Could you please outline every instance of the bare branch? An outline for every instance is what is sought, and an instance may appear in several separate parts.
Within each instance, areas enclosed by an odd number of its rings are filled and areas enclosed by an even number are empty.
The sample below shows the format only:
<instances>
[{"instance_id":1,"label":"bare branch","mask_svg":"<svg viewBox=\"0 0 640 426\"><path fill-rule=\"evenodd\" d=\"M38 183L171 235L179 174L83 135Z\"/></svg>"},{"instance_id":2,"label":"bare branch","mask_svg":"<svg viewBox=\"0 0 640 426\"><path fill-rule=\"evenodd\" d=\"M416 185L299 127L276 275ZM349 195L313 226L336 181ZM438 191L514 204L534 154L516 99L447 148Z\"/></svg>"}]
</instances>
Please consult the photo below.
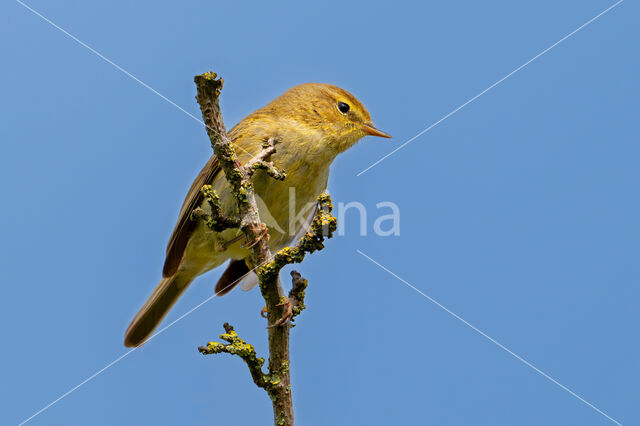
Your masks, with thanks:
<instances>
[{"instance_id":1,"label":"bare branch","mask_svg":"<svg viewBox=\"0 0 640 426\"><path fill-rule=\"evenodd\" d=\"M253 186L250 177L251 173L238 164L237 157L226 132L219 105L219 97L223 82L215 73L209 72L195 77L197 92L196 98L200 106L209 137L215 154L224 172L238 207L240 223L240 227L250 248L249 264L255 267L269 262L272 256L268 246L268 238L264 232L265 227L259 217ZM277 375L278 379L270 393L273 404L275 424L279 426L294 426L293 404L291 396L289 366L289 326L285 327L273 327L268 329L269 345L269 372L271 376ZM286 297L276 274L270 281L262 280L260 286L262 295L266 302L269 324L275 324L286 312L285 307L280 304L280 300ZM275 140L259 154L263 161L275 152Z\"/></svg>"},{"instance_id":2,"label":"bare branch","mask_svg":"<svg viewBox=\"0 0 640 426\"><path fill-rule=\"evenodd\" d=\"M247 365L250 371L254 383L259 387L266 389L270 383L269 378L261 371L265 361L264 358L258 358L254 346L239 338L233 327L227 323L224 323L225 333L220 335L220 339L227 341L227 344L216 342L210 342L205 346L201 346L197 349L204 355L223 353L227 353L239 356Z\"/></svg>"},{"instance_id":3,"label":"bare branch","mask_svg":"<svg viewBox=\"0 0 640 426\"><path fill-rule=\"evenodd\" d=\"M211 185L204 185L201 189L202 192L211 209L211 215L207 214L203 209L198 207L193 211L191 216L192 220L203 220L208 227L214 231L220 232L230 228L238 228L242 222L238 218L226 216L222 211L219 197Z\"/></svg>"},{"instance_id":4,"label":"bare branch","mask_svg":"<svg viewBox=\"0 0 640 426\"><path fill-rule=\"evenodd\" d=\"M263 145L263 149L260 154L259 154L244 165L244 170L248 176L252 176L256 170L263 170L273 178L277 180L282 180L286 179L286 172L275 167L273 163L268 161L272 154L276 153L276 145L278 141L270 137Z\"/></svg>"},{"instance_id":5,"label":"bare branch","mask_svg":"<svg viewBox=\"0 0 640 426\"><path fill-rule=\"evenodd\" d=\"M252 183L249 176L242 166L238 164L237 156L227 135L219 105L219 97L223 84L223 80L218 78L212 71L195 77L197 92L196 98L200 106L212 147L231 189L238 206L240 222L240 228L248 242L256 242L252 247L250 263L255 266L270 260L270 251L263 233L263 226L259 216Z\"/></svg>"},{"instance_id":6,"label":"bare branch","mask_svg":"<svg viewBox=\"0 0 640 426\"><path fill-rule=\"evenodd\" d=\"M304 305L304 301L306 294L306 289L308 285L308 281L304 278L296 271L291 271L292 281L292 287L289 293L289 299L292 306L292 316L291 321L303 311L307 307Z\"/></svg>"},{"instance_id":7,"label":"bare branch","mask_svg":"<svg viewBox=\"0 0 640 426\"><path fill-rule=\"evenodd\" d=\"M247 365L255 384L267 391L273 404L275 426L293 426L294 420L291 390L289 346L290 320L305 309L304 298L307 281L296 272L292 273L293 285L287 300L279 279L280 270L287 264L301 262L306 254L322 249L324 239L331 237L336 228L336 218L331 215L332 206L329 194L322 194L318 199L318 209L309 230L294 247L286 247L272 256L268 244L269 239L266 226L260 221L251 178L257 170L262 170L275 179L284 180L287 174L268 160L276 151L277 140L270 139L264 143L262 151L243 166L239 164L231 142L227 136L219 105L219 96L224 82L215 73L209 72L195 77L198 101L214 152L229 184L238 208L238 217L228 217L223 214L218 196L208 184L201 189L211 209L210 215L201 209L196 209L191 216L195 220L203 220L212 229L219 232L228 228L240 228L247 242L245 247L250 250L249 265L257 268L261 292L266 304L268 323L269 357L268 374L262 373L263 359L257 357L254 347L238 337L232 326L225 324L226 333L220 336L227 344L211 342L198 350L204 354L228 353L240 356Z\"/></svg>"},{"instance_id":8,"label":"bare branch","mask_svg":"<svg viewBox=\"0 0 640 426\"><path fill-rule=\"evenodd\" d=\"M298 242L294 247L286 247L278 251L271 262L261 266L255 271L260 279L261 287L263 282L269 282L278 276L281 269L285 266L289 264L302 262L307 253L312 253L323 248L325 238L331 238L337 227L337 220L331 213L333 208L330 196L326 193L319 195L317 210L309 230Z\"/></svg>"}]
</instances>

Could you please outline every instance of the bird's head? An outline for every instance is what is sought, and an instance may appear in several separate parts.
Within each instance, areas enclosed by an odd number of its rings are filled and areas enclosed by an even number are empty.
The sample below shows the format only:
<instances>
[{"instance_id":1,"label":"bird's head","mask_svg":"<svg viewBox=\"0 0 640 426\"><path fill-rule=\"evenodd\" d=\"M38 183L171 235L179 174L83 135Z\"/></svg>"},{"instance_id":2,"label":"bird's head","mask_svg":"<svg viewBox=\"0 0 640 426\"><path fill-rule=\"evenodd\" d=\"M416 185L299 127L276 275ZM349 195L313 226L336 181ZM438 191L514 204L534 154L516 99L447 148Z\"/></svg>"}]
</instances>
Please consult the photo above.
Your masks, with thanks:
<instances>
[{"instance_id":1,"label":"bird's head","mask_svg":"<svg viewBox=\"0 0 640 426\"><path fill-rule=\"evenodd\" d=\"M262 109L262 113L277 117L285 126L290 125L296 133L303 135L308 133L308 140L315 145L314 149L325 149L335 155L339 154L352 146L363 137L369 135L390 138L391 136L375 128L371 120L370 114L358 99L350 93L334 85L318 83L307 83L293 87Z\"/></svg>"}]
</instances>

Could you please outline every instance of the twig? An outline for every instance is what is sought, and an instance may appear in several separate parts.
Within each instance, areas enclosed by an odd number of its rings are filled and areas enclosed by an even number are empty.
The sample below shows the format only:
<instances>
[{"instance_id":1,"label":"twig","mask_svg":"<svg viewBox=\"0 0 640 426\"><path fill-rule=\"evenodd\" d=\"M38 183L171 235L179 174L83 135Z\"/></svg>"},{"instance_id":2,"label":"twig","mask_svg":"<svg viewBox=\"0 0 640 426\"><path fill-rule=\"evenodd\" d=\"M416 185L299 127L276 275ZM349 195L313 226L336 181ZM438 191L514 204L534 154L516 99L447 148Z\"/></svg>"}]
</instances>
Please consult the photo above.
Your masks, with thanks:
<instances>
[{"instance_id":1,"label":"twig","mask_svg":"<svg viewBox=\"0 0 640 426\"><path fill-rule=\"evenodd\" d=\"M275 167L273 163L267 161L270 157L270 156L276 152L275 146L278 141L270 137L263 145L263 149L260 154L250 160L244 165L244 169L248 176L252 176L256 170L262 169L273 178L277 180L286 180L286 172Z\"/></svg>"},{"instance_id":2,"label":"twig","mask_svg":"<svg viewBox=\"0 0 640 426\"><path fill-rule=\"evenodd\" d=\"M323 193L317 199L318 204L315 215L307 232L298 242L294 247L286 247L278 251L271 261L259 267L256 272L260 279L261 287L263 282L267 283L277 278L281 269L288 264L298 263L302 262L306 254L315 252L324 248L324 239L332 237L337 228L337 220L331 213L333 208L329 194Z\"/></svg>"},{"instance_id":3,"label":"twig","mask_svg":"<svg viewBox=\"0 0 640 426\"><path fill-rule=\"evenodd\" d=\"M223 353L227 353L239 356L247 365L250 371L253 380L256 385L267 390L267 384L269 382L266 376L262 371L262 367L265 361L264 358L258 358L254 346L239 338L233 327L227 323L224 324L225 333L219 336L221 339L226 341L230 344L224 344L217 342L210 342L205 346L198 347L198 350L204 355Z\"/></svg>"},{"instance_id":4,"label":"twig","mask_svg":"<svg viewBox=\"0 0 640 426\"><path fill-rule=\"evenodd\" d=\"M208 227L214 231L220 232L230 228L238 228L240 225L240 220L234 217L226 216L222 211L219 197L211 185L204 185L201 189L202 192L211 209L211 214L207 214L203 209L198 207L193 211L191 216L192 220L203 220Z\"/></svg>"},{"instance_id":5,"label":"twig","mask_svg":"<svg viewBox=\"0 0 640 426\"><path fill-rule=\"evenodd\" d=\"M215 154L231 188L231 192L238 206L240 228L250 246L249 264L255 266L270 261L271 256L264 230L266 226L262 224L259 216L252 183L250 179L254 165L248 169L239 165L234 150L226 132L219 105L219 96L224 82L214 73L209 72L195 77L197 92L196 98L200 106L210 141ZM269 348L270 352L269 365L270 374L277 371L283 375L270 393L273 404L275 424L281 426L294 426L293 406L290 389L289 364L289 327L275 327L269 329ZM274 323L284 314L283 307L278 305L284 294L282 287L277 279L261 284L261 290L267 306L270 323ZM275 150L275 140L270 145L265 147L258 160L264 162Z\"/></svg>"},{"instance_id":6,"label":"twig","mask_svg":"<svg viewBox=\"0 0 640 426\"><path fill-rule=\"evenodd\" d=\"M254 346L241 339L231 324L225 323L223 326L226 332L218 337L229 343L210 342L205 346L198 347L199 352L205 355L224 353L239 356L247 366L255 384L266 391L272 399L275 408L276 404L280 404L282 384L284 380L289 378L289 361L282 363L279 368L269 367L269 371L266 375L262 369L265 362L264 358L258 357ZM293 286L288 296L292 303L295 316L305 309L304 302L305 292L308 282L296 271L291 272ZM286 420L283 424L284 413L279 413L276 418L276 426L287 425ZM285 390L291 396L291 389L289 384Z\"/></svg>"},{"instance_id":7,"label":"twig","mask_svg":"<svg viewBox=\"0 0 640 426\"><path fill-rule=\"evenodd\" d=\"M268 374L262 373L263 359L257 357L254 347L239 338L231 326L225 325L226 334L219 336L229 344L212 342L199 349L204 355L225 352L240 356L248 366L255 384L267 391L273 403L274 423L278 426L294 426L294 415L291 391L289 345L290 319L296 316L304 309L304 298L307 281L296 272L292 273L293 285L288 302L279 280L279 272L286 264L301 262L306 254L323 248L323 242L326 237L331 237L336 228L336 219L331 214L332 207L329 194L322 194L318 199L318 207L310 229L295 246L282 249L273 257L269 249L267 227L260 221L251 178L256 170L263 170L274 179L283 180L287 175L268 160L276 151L277 140L271 139L264 142L262 152L241 167L226 132L219 105L219 97L223 82L215 73L209 72L195 77L198 101L214 152L229 184L238 208L238 218L229 218L222 213L219 197L210 186L205 185L202 190L211 209L211 215L200 209L194 210L193 219L205 221L215 231L239 227L247 242L246 246L250 251L249 266L263 265L256 269L259 279L261 292L266 304L268 323L269 357Z\"/></svg>"},{"instance_id":8,"label":"twig","mask_svg":"<svg viewBox=\"0 0 640 426\"><path fill-rule=\"evenodd\" d=\"M237 333L230 324L226 323L223 326L225 330L224 334L220 335L220 339L229 343L225 344L218 342L210 342L205 346L201 346L197 349L204 355L226 353L239 356L245 363L249 370L254 383L259 387L265 389L275 403L280 399L280 392L281 384L284 378L289 376L289 362L281 364L279 369L274 368L270 365L268 374L265 374L262 369L265 360L257 356L254 346L239 338ZM290 299L294 306L294 316L298 314L305 309L304 302L305 292L308 282L296 271L291 272L293 286L289 294ZM291 390L289 386L286 391L291 395ZM279 426L280 422L275 424Z\"/></svg>"},{"instance_id":9,"label":"twig","mask_svg":"<svg viewBox=\"0 0 640 426\"><path fill-rule=\"evenodd\" d=\"M308 281L304 278L296 271L291 271L292 281L292 288L289 293L289 299L292 305L292 315L291 322L307 307L304 305L304 301L306 294L306 289L308 285Z\"/></svg>"},{"instance_id":10,"label":"twig","mask_svg":"<svg viewBox=\"0 0 640 426\"><path fill-rule=\"evenodd\" d=\"M241 230L249 242L256 242L250 252L250 265L259 265L269 260L271 256L267 242L262 233L264 227L259 216L252 183L249 175L243 167L238 164L237 156L227 135L219 105L219 97L224 81L211 71L195 77L197 92L196 98L200 106L210 141L215 154L230 186L234 197L238 206Z\"/></svg>"}]
</instances>

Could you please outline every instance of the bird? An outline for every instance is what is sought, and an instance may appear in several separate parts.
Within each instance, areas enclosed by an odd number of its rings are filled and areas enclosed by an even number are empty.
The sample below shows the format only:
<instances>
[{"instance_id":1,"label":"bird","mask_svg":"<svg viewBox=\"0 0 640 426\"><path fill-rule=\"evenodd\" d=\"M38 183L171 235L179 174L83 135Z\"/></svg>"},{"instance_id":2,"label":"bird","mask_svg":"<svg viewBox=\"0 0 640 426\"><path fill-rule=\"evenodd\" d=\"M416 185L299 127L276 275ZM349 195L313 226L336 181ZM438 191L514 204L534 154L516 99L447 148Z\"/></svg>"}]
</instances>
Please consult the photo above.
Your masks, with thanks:
<instances>
[{"instance_id":1,"label":"bird","mask_svg":"<svg viewBox=\"0 0 640 426\"><path fill-rule=\"evenodd\" d=\"M326 188L331 164L337 156L350 148L367 135L390 138L388 134L379 130L373 125L369 112L355 96L340 87L324 83L306 83L291 88L265 106L248 115L228 132L240 164L244 164L262 151L264 142L271 140L277 141L277 149L270 159L277 167L286 171L287 178L283 181L273 179L260 169L253 174L253 184L259 213L269 232L269 249L276 251L288 245L305 232L313 216L316 199ZM242 289L248 290L257 284L257 276L250 271L245 259L249 254L249 248L241 242L240 229L227 229L218 233L192 217L193 210L199 208L207 212L211 211L200 189L205 185L211 185L218 195L223 212L231 216L238 211L228 183L214 153L196 177L187 194L167 246L162 279L135 316L125 333L124 345L128 347L138 347L147 340L191 282L197 277L227 262L227 266L214 288L217 296L225 295L242 280Z\"/></svg>"}]
</instances>

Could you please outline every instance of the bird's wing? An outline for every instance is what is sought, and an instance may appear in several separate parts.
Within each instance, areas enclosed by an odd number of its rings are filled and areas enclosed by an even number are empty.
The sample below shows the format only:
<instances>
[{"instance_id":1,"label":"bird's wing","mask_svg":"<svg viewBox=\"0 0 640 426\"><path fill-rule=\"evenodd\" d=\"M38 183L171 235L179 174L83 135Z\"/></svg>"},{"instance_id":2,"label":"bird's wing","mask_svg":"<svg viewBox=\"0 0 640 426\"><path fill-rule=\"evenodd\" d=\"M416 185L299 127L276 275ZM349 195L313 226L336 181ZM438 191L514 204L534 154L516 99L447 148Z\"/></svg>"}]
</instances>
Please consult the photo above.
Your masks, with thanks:
<instances>
[{"instance_id":1,"label":"bird's wing","mask_svg":"<svg viewBox=\"0 0 640 426\"><path fill-rule=\"evenodd\" d=\"M175 274L178 269L188 242L197 225L196 221L191 220L191 214L193 210L199 206L203 199L203 196L200 190L203 185L212 184L220 169L217 158L213 154L194 181L186 197L180 212L179 218L171 236L167 248L167 253L163 269L163 277L169 277Z\"/></svg>"}]
</instances>

